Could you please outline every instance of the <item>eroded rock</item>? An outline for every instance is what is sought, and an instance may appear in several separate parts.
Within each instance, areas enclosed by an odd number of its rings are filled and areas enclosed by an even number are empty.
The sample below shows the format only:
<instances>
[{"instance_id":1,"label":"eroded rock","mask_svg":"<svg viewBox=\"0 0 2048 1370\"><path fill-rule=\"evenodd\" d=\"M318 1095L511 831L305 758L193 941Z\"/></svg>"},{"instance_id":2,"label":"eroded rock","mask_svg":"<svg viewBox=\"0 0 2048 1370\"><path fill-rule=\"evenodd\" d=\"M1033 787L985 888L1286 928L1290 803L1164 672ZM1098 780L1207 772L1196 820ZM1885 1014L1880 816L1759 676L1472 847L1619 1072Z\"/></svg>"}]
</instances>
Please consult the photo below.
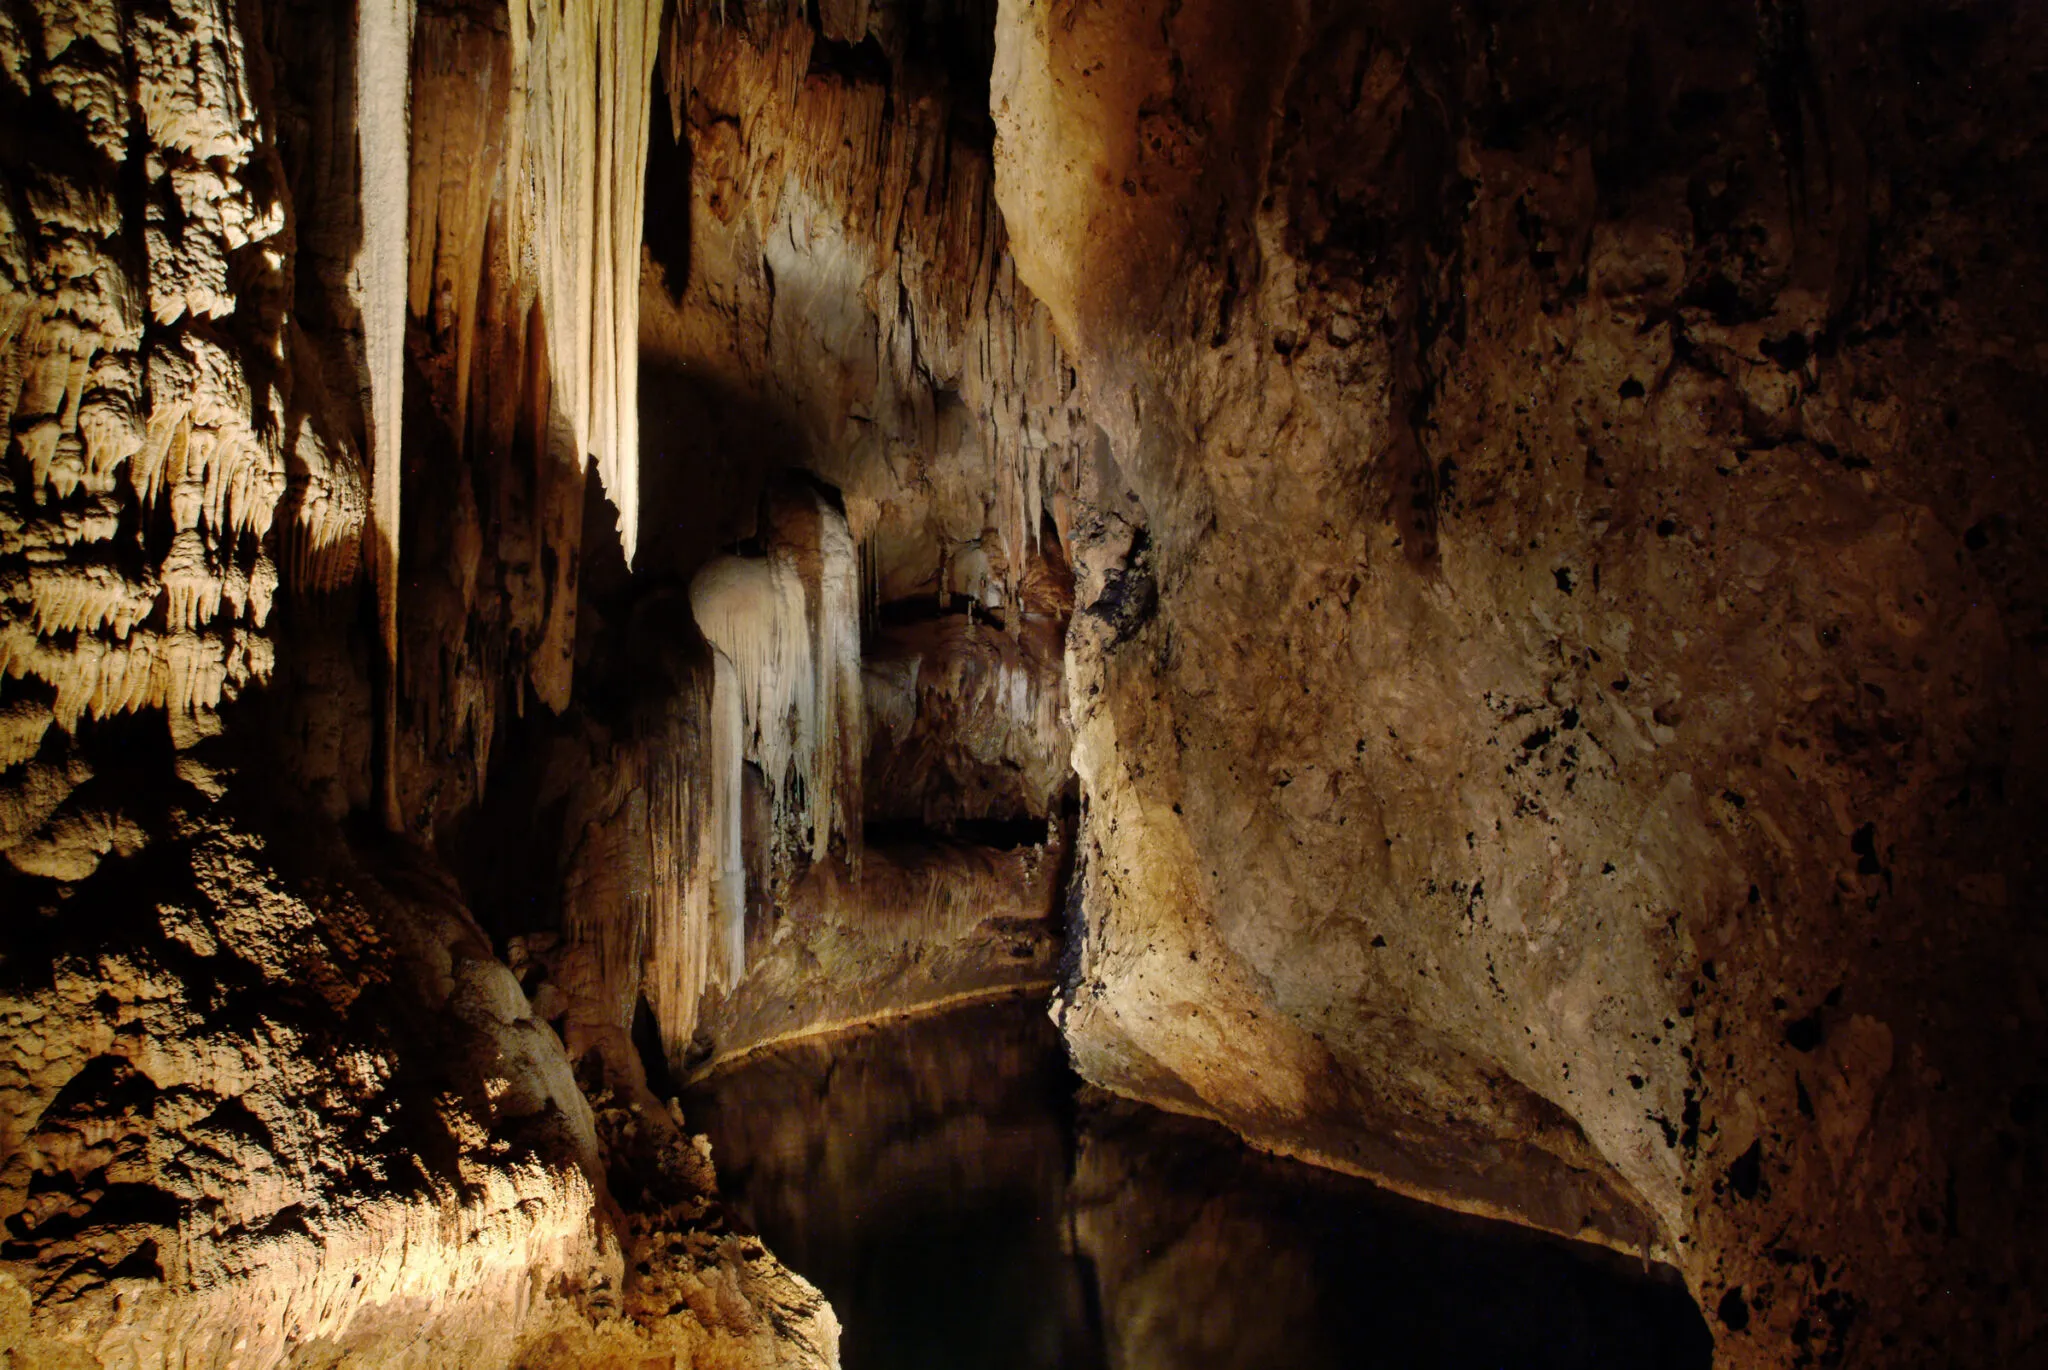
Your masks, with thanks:
<instances>
[{"instance_id":1,"label":"eroded rock","mask_svg":"<svg viewBox=\"0 0 2048 1370\"><path fill-rule=\"evenodd\" d=\"M2042 171L1988 116L2038 50L2031 23L1894 8L1466 15L1196 4L1104 11L1001 5L996 66L997 184L1023 279L1051 308L1114 454L1081 490L1080 607L1069 649L1088 937L1058 1014L1089 1077L1429 1196L1670 1259L1719 1319L1726 1364L1912 1363L1926 1355L2008 1359L2032 1332L1921 1301L1961 1265L2028 1281L2009 1251L2039 1199L2000 1187L1983 1128L2039 1065L2018 1015L1981 1014L1981 996L2036 1003L2040 938L1983 892L2038 836L2024 780L2041 755L2030 660L2011 645L2041 571L1997 509L2038 482L2037 463L1999 436L2029 428L2040 314L1962 260L2033 261L2034 230L2009 193ZM1903 124L1878 91L1912 89L1917 113Z\"/></svg>"}]
</instances>

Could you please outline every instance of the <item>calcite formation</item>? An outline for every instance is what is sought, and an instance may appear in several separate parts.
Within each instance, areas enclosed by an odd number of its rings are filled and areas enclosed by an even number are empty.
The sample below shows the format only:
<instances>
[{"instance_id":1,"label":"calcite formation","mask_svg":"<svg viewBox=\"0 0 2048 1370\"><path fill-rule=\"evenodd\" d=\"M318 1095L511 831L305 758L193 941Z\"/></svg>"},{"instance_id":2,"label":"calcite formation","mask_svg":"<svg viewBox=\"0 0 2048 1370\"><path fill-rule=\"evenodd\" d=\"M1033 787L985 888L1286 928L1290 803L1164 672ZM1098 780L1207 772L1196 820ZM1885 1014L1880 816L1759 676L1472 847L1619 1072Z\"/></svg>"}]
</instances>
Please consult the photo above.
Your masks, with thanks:
<instances>
[{"instance_id":1,"label":"calcite formation","mask_svg":"<svg viewBox=\"0 0 2048 1370\"><path fill-rule=\"evenodd\" d=\"M391 749L396 721L396 666L399 650L399 567L402 484L401 448L408 294L405 246L409 229L410 76L414 15L414 0L371 0L357 12L354 74L361 233L351 277L351 296L361 319L368 455L372 473L370 566L377 601L379 633L384 653L384 746ZM397 823L397 796L386 768L386 822Z\"/></svg>"},{"instance_id":2,"label":"calcite formation","mask_svg":"<svg viewBox=\"0 0 2048 1370\"><path fill-rule=\"evenodd\" d=\"M0 673L14 683L9 708L74 733L83 720L159 708L183 715L211 708L272 670L267 623L280 580L271 531L290 484L300 485L290 540L308 570L354 542L360 526L360 478L351 459L293 420L277 304L284 280L284 221L240 29L212 4L186 4L129 18L113 5L37 9L0 32L0 65L12 137L0 163L7 207L0 222L0 428L8 447L0 482Z\"/></svg>"},{"instance_id":3,"label":"calcite formation","mask_svg":"<svg viewBox=\"0 0 2048 1370\"><path fill-rule=\"evenodd\" d=\"M0 1006L0 1202L10 1233L0 1260L0 1329L19 1364L280 1364L353 1355L377 1364L643 1363L639 1356L729 1353L756 1364L832 1364L833 1323L814 1292L741 1240L701 1232L707 1176L664 1162L653 1140L630 1146L588 1103L564 1050L439 871L402 855L358 856L183 791L151 849L153 910L119 883L85 880L56 907L12 906L41 929L44 970L29 976L18 944ZM690 1150L645 1087L615 1106L625 1124ZM610 1187L658 1185L670 1170L675 1208L621 1217ZM755 1312L735 1319L733 1308L772 1310L812 1346L786 1355ZM37 886L14 880L8 898L32 902ZM651 1283L668 1289L657 1311L642 1294ZM602 1102L623 1091L589 1085Z\"/></svg>"},{"instance_id":4,"label":"calcite formation","mask_svg":"<svg viewBox=\"0 0 2048 1370\"><path fill-rule=\"evenodd\" d=\"M276 1364L349 1355L420 1364L832 1364L830 1310L720 1216L670 1083L769 1043L938 1004L1048 988L1077 1069L1092 1082L1428 1200L1670 1264L1709 1317L1725 1365L2022 1363L2039 1338L2042 1108L2038 665L2043 156L2032 97L2048 34L2026 8L1945 1L1543 8L1035 0L363 0L22 0L0 7L0 1006L0 1335L33 1362Z\"/></svg>"},{"instance_id":5,"label":"calcite formation","mask_svg":"<svg viewBox=\"0 0 2048 1370\"><path fill-rule=\"evenodd\" d=\"M724 472L713 439L774 445L841 491L878 596L886 602L939 587L940 563L979 556L1003 599L1020 602L1047 524L1056 526L1095 437L1046 311L1017 285L991 175L983 76L957 75L975 59L949 55L940 44L986 45L986 20L972 5L922 18L891 7L851 19L842 39L771 5L688 3L671 10L667 70L676 125L688 138L687 254L680 270L663 265L667 296L642 313L642 364L712 410L708 423L693 424L675 399L648 414L671 464L752 487L760 471ZM644 516L670 518L675 498L648 490ZM782 434L745 426L748 413L779 414ZM707 529L712 539L745 532L729 523ZM659 266L670 245L649 236Z\"/></svg>"},{"instance_id":6,"label":"calcite formation","mask_svg":"<svg viewBox=\"0 0 2048 1370\"><path fill-rule=\"evenodd\" d=\"M16 5L0 21L0 205L0 461L1 901L11 920L0 954L0 1351L11 1364L627 1364L836 1365L831 1310L753 1240L722 1230L710 1168L623 1043L587 1042L574 1064L435 859L404 845L359 852L288 790L306 781L347 803L370 738L334 713L374 672L328 605L369 562L384 686L383 808L413 829L434 810L397 744L419 745L399 701L481 739L457 689L405 689L400 621L435 622L405 542L410 369L427 374L427 402L470 394L438 366L433 229L419 230L421 164L450 154L434 62L477 28L430 6L416 45L410 0L342 19L289 7ZM495 474L523 454L578 467L588 451L630 515L632 389L642 155L655 14L642 6L643 56L623 74L594 55L629 19L575 4L532 15L549 75L510 64L543 101L539 127L565 121L579 176L596 148L621 154L597 197L549 182L512 202L542 226L486 261L469 241L468 298L523 339L521 292L544 320L616 277L578 357L536 331L538 402L491 376L481 454ZM272 675L286 591L302 616L289 630L292 707L340 744L267 755L268 711L229 706ZM544 700L566 704L570 610L542 594L497 620L536 625L531 673ZM570 564L544 568L551 588L573 587L581 485L564 533L560 504L530 516ZM545 231L570 258L547 288L510 269ZM304 76L308 107L278 101L278 75ZM551 430L550 377L574 391ZM477 126L489 143L512 121L502 106ZM466 367L477 345L471 323L454 329ZM587 439L594 403L613 427ZM548 35L581 34L580 58Z\"/></svg>"},{"instance_id":7,"label":"calcite formation","mask_svg":"<svg viewBox=\"0 0 2048 1370\"><path fill-rule=\"evenodd\" d=\"M649 157L682 159L688 180L669 186L653 171L640 317L646 463L641 522L665 533L639 547L637 576L689 579L692 627L649 597L625 632L625 657L660 666L636 673L636 720L569 764L564 927L601 964L614 1027L626 1029L644 992L670 1063L678 1069L800 1031L1050 980L1062 796L1070 789L1060 645L1073 598L1060 524L1093 439L1045 313L1015 289L993 200L981 87L952 77L915 21L882 13L883 38L838 38L775 6L674 7L661 68L672 120ZM970 826L1017 823L1027 848L981 849ZM902 62L911 95L894 93L890 62ZM779 463L808 473L794 484L774 473ZM871 820L889 851L862 841Z\"/></svg>"},{"instance_id":8,"label":"calcite formation","mask_svg":"<svg viewBox=\"0 0 2048 1370\"><path fill-rule=\"evenodd\" d=\"M583 3L530 0L509 5L514 87L523 99L524 126L516 136L527 162L513 161L524 191L515 203L535 263L555 405L563 412L577 452L593 461L618 512L618 533L628 565L634 560L638 526L638 313L643 193L661 0L587 0Z\"/></svg>"}]
</instances>

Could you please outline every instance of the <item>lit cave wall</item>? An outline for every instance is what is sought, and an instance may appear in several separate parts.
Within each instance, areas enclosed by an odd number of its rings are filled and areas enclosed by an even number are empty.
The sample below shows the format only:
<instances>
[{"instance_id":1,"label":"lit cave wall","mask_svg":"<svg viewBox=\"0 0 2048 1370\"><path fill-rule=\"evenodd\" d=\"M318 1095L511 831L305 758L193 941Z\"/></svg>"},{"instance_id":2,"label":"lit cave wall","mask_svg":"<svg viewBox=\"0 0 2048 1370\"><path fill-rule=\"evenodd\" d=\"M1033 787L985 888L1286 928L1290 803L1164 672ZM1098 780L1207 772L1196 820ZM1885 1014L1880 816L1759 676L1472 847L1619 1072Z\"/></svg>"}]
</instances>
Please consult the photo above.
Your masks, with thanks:
<instances>
[{"instance_id":1,"label":"lit cave wall","mask_svg":"<svg viewBox=\"0 0 2048 1370\"><path fill-rule=\"evenodd\" d=\"M1554 6L1035 0L0 0L0 1360L22 1365L836 1366L835 1311L732 1216L677 1095L686 1081L777 1043L991 997L1042 1001L1087 1083L1417 1199L1669 1266L1708 1318L1718 1366L2021 1364L2041 1355L2044 1104L2040 657L2048 166L2042 14L1995 0ZM1115 1132L1050 1191L1147 1165Z\"/></svg>"}]
</instances>

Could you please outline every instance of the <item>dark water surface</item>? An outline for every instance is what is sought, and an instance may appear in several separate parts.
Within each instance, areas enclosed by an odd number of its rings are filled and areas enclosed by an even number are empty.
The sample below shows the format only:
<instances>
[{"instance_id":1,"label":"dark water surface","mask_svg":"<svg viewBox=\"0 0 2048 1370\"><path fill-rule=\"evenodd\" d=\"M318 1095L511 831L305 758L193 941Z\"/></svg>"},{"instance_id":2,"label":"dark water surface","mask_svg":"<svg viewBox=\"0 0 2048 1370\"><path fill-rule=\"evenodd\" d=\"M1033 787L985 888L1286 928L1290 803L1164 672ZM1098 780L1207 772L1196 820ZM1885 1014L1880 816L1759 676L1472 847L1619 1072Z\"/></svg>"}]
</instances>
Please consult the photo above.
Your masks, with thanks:
<instances>
[{"instance_id":1,"label":"dark water surface","mask_svg":"<svg viewBox=\"0 0 2048 1370\"><path fill-rule=\"evenodd\" d=\"M726 1199L785 1262L817 1283L839 1312L846 1370L1318 1370L1322 1367L1616 1368L1682 1370L1711 1365L1710 1336L1680 1284L1605 1253L1398 1199L1357 1180L1250 1151L1224 1130L1081 1090L1056 1032L1037 1005L1009 1002L777 1050L720 1073L683 1098L691 1129L709 1133Z\"/></svg>"}]
</instances>

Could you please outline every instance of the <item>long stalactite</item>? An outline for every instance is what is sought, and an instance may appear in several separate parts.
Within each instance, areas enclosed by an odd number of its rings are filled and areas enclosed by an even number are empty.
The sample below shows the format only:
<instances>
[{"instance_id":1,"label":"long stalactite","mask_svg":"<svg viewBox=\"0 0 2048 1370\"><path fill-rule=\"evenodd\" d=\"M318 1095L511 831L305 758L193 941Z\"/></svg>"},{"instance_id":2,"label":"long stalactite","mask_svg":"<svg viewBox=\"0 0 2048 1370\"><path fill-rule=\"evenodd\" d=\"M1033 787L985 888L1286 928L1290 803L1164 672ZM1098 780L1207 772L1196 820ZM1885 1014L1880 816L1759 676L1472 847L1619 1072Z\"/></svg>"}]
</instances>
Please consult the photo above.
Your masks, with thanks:
<instances>
[{"instance_id":1,"label":"long stalactite","mask_svg":"<svg viewBox=\"0 0 2048 1370\"><path fill-rule=\"evenodd\" d=\"M400 818L394 765L399 647L399 567L402 473L401 457L408 263L411 47L414 18L413 0L362 0L358 15L355 87L360 167L361 238L354 270L354 293L361 319L367 384L368 438L372 487L369 552L384 659L383 681L381 797L386 825L397 828Z\"/></svg>"},{"instance_id":2,"label":"long stalactite","mask_svg":"<svg viewBox=\"0 0 2048 1370\"><path fill-rule=\"evenodd\" d=\"M619 537L629 566L638 547L638 349L641 236L653 73L658 45L662 0L514 0L510 7L519 139L524 151L519 214L538 281L555 395L580 457L593 462L617 511Z\"/></svg>"},{"instance_id":3,"label":"long stalactite","mask_svg":"<svg viewBox=\"0 0 2048 1370\"><path fill-rule=\"evenodd\" d=\"M716 861L704 874L720 929L709 974L718 983L735 986L745 970L746 870L742 846L743 766L757 765L770 793L778 861L802 851L812 862L825 860L835 831L842 835L850 864L859 860L860 766L865 750L865 705L861 687L857 551L843 513L815 496L798 504L766 557L721 556L708 563L691 582L691 606L697 625L714 650L708 824Z\"/></svg>"}]
</instances>

